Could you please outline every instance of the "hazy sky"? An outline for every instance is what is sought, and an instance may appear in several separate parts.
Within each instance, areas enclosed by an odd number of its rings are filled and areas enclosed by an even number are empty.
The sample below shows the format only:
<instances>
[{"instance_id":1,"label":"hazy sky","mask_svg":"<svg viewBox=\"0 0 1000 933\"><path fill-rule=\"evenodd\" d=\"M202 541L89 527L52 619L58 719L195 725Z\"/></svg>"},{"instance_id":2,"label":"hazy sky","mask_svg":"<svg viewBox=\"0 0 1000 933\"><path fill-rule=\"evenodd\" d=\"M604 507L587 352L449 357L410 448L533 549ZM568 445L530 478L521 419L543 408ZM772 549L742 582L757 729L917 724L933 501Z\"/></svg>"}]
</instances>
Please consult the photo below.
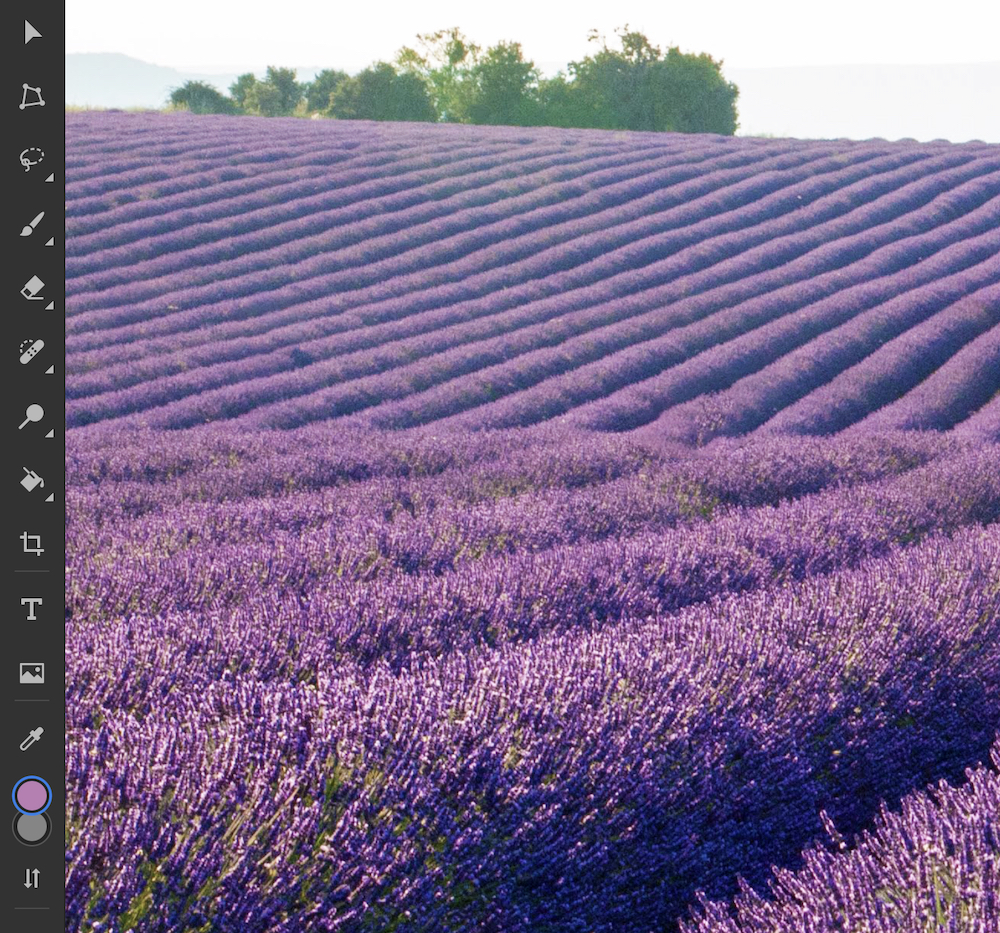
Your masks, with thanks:
<instances>
[{"instance_id":1,"label":"hazy sky","mask_svg":"<svg viewBox=\"0 0 1000 933\"><path fill-rule=\"evenodd\" d=\"M66 0L66 52L120 52L156 64L197 72L230 72L272 64L302 67L331 65L355 70L377 59L390 59L401 45L414 44L415 34L457 25L482 46L507 38L522 42L525 53L546 71L587 54L587 30L597 28L612 38L614 29L625 23L644 32L654 44L710 54L734 68L793 65L879 63L920 64L996 61L1000 26L1000 4L995 0L848 0L824 4L800 0L716 0L670 3L659 0L565 0L556 4L529 0L503 0L497 3L444 0L420 2L339 2L328 0L180 0L146 4L135 0Z\"/></svg>"}]
</instances>

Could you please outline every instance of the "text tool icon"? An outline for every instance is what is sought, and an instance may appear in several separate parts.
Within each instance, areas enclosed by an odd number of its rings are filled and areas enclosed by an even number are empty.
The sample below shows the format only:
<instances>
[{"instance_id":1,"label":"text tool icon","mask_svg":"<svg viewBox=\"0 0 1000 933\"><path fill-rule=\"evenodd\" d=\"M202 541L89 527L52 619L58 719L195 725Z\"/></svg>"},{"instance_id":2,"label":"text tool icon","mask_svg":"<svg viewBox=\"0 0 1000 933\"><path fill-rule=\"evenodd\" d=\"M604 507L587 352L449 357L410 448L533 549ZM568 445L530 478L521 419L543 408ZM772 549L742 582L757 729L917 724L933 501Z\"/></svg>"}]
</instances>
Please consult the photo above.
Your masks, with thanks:
<instances>
[{"instance_id":1,"label":"text tool icon","mask_svg":"<svg viewBox=\"0 0 1000 933\"><path fill-rule=\"evenodd\" d=\"M29 300L45 300L39 293L44 287L44 283L37 275L33 275L25 284L21 290L22 296Z\"/></svg>"},{"instance_id":2,"label":"text tool icon","mask_svg":"<svg viewBox=\"0 0 1000 933\"><path fill-rule=\"evenodd\" d=\"M29 889L32 888L38 888L39 875L40 873L38 869L29 869L25 868L25 879L24 886Z\"/></svg>"},{"instance_id":3,"label":"text tool icon","mask_svg":"<svg viewBox=\"0 0 1000 933\"><path fill-rule=\"evenodd\" d=\"M24 19L24 44L28 44L33 38L41 38L42 34L28 21Z\"/></svg>"},{"instance_id":4,"label":"text tool icon","mask_svg":"<svg viewBox=\"0 0 1000 933\"><path fill-rule=\"evenodd\" d=\"M44 479L34 471L26 467L21 467L26 475L20 480L21 484L26 490L30 492L37 488L44 488Z\"/></svg>"},{"instance_id":5,"label":"text tool icon","mask_svg":"<svg viewBox=\"0 0 1000 933\"><path fill-rule=\"evenodd\" d=\"M45 664L42 662L20 662L19 667L19 684L24 685L43 685L45 682Z\"/></svg>"},{"instance_id":6,"label":"text tool icon","mask_svg":"<svg viewBox=\"0 0 1000 933\"><path fill-rule=\"evenodd\" d=\"M39 741L44 731L43 727L37 727L29 732L26 738L21 743L19 747L21 751L26 751L34 744Z\"/></svg>"},{"instance_id":7,"label":"text tool icon","mask_svg":"<svg viewBox=\"0 0 1000 933\"><path fill-rule=\"evenodd\" d=\"M29 107L40 106L44 106L45 102L42 96L41 88L28 85L27 83L22 83L22 99L19 105L19 110L23 110Z\"/></svg>"},{"instance_id":8,"label":"text tool icon","mask_svg":"<svg viewBox=\"0 0 1000 933\"><path fill-rule=\"evenodd\" d=\"M20 163L24 168L25 172L29 172L31 167L40 164L44 159L44 151L37 147L29 147L21 151L19 158Z\"/></svg>"},{"instance_id":9,"label":"text tool icon","mask_svg":"<svg viewBox=\"0 0 1000 933\"><path fill-rule=\"evenodd\" d=\"M31 404L26 407L25 418L19 426L19 431L30 423L40 421L44 415L44 410L41 405L35 404Z\"/></svg>"},{"instance_id":10,"label":"text tool icon","mask_svg":"<svg viewBox=\"0 0 1000 933\"><path fill-rule=\"evenodd\" d=\"M36 606L43 605L43 598L39 597L22 597L20 601L22 606L28 606L27 610L26 621L36 621L37 617L35 612Z\"/></svg>"},{"instance_id":11,"label":"text tool icon","mask_svg":"<svg viewBox=\"0 0 1000 933\"><path fill-rule=\"evenodd\" d=\"M20 236L24 237L31 235L35 228L44 216L45 212L41 211L35 216L31 222L23 227Z\"/></svg>"},{"instance_id":12,"label":"text tool icon","mask_svg":"<svg viewBox=\"0 0 1000 933\"><path fill-rule=\"evenodd\" d=\"M23 546L23 553L32 553L39 557L45 550L41 545L41 539L40 535L34 535L23 532L20 536Z\"/></svg>"},{"instance_id":13,"label":"text tool icon","mask_svg":"<svg viewBox=\"0 0 1000 933\"><path fill-rule=\"evenodd\" d=\"M20 343L20 364L27 364L45 347L44 340L28 338Z\"/></svg>"}]
</instances>

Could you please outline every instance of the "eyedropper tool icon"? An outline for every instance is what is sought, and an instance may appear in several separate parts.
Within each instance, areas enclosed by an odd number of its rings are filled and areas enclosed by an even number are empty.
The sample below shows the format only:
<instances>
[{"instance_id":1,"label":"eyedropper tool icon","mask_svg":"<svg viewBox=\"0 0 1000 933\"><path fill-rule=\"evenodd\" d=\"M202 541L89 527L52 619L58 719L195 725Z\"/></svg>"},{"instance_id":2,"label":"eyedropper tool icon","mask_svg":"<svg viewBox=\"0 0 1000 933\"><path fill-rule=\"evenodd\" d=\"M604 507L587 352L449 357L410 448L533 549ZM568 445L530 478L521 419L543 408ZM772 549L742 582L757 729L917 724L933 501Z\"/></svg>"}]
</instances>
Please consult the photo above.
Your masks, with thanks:
<instances>
[{"instance_id":1,"label":"eyedropper tool icon","mask_svg":"<svg viewBox=\"0 0 1000 933\"><path fill-rule=\"evenodd\" d=\"M44 731L43 727L37 727L29 732L28 736L24 739L20 745L20 750L25 751L35 743L39 741Z\"/></svg>"}]
</instances>

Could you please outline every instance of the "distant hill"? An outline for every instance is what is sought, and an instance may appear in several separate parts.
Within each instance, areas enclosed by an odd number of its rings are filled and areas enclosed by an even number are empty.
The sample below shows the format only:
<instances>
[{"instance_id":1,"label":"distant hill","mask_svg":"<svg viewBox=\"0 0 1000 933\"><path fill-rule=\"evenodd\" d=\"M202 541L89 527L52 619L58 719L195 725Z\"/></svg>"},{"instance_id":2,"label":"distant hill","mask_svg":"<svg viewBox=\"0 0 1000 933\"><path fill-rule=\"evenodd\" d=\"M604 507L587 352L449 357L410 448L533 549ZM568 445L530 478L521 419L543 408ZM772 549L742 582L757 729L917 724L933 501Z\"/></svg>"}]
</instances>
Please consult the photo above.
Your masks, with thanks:
<instances>
[{"instance_id":1,"label":"distant hill","mask_svg":"<svg viewBox=\"0 0 1000 933\"><path fill-rule=\"evenodd\" d=\"M860 65L735 69L725 68L725 75L739 85L740 135L769 135L808 138L913 138L923 141L944 138L959 142L974 139L1000 143L1000 114L989 109L1000 97L1000 62L956 65ZM189 73L114 53L67 54L66 59L66 96L69 105L99 108L161 108L172 90L188 80L203 80L225 93L236 73L212 74ZM321 67L298 67L299 78L310 80ZM545 62L544 72L553 74L557 67ZM248 67L244 70L262 74L264 67Z\"/></svg>"},{"instance_id":2,"label":"distant hill","mask_svg":"<svg viewBox=\"0 0 1000 933\"><path fill-rule=\"evenodd\" d=\"M153 64L119 53L77 53L66 55L66 101L69 106L100 108L139 108L158 109L165 105L171 90L190 80L200 80L211 84L224 93L237 77L236 73L202 73L186 72L170 67ZM310 80L321 68L298 68L299 79ZM249 67L244 70L263 74L264 68Z\"/></svg>"},{"instance_id":3,"label":"distant hill","mask_svg":"<svg viewBox=\"0 0 1000 933\"><path fill-rule=\"evenodd\" d=\"M173 68L152 64L119 53L66 54L66 101L68 105L99 108L158 108L164 106L171 91L190 79L208 80L224 91L233 80L232 76L207 76L188 74Z\"/></svg>"}]
</instances>

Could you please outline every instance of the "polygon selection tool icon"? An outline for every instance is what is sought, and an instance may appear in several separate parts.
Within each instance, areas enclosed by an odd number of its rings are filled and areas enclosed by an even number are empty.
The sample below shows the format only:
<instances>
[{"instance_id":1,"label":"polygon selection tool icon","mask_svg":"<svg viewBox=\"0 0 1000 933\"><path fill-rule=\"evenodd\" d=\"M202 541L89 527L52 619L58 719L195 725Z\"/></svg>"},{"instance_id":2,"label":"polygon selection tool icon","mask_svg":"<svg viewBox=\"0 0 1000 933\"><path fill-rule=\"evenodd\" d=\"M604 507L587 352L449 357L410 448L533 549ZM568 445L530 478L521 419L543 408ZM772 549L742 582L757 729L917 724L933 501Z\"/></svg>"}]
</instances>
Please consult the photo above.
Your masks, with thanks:
<instances>
[{"instance_id":1,"label":"polygon selection tool icon","mask_svg":"<svg viewBox=\"0 0 1000 933\"><path fill-rule=\"evenodd\" d=\"M22 83L22 99L19 105L19 109L23 111L27 108L38 106L45 107L45 102L42 96L41 87L32 86L26 83Z\"/></svg>"}]
</instances>

